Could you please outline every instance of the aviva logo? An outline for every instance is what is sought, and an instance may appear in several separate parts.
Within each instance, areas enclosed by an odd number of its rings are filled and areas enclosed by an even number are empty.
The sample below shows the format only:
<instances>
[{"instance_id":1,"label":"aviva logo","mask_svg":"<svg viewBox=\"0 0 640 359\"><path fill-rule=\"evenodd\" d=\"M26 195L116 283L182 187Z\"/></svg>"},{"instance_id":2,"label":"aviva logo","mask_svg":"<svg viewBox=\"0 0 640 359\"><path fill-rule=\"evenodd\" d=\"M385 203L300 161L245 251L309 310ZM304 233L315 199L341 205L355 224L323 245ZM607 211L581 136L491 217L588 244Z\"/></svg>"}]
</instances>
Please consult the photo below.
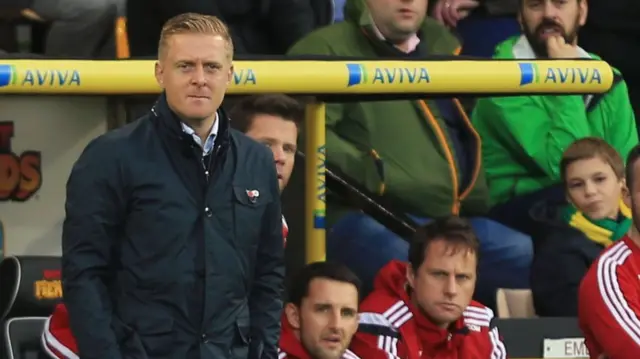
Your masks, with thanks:
<instances>
[{"instance_id":1,"label":"aviva logo","mask_svg":"<svg viewBox=\"0 0 640 359\"><path fill-rule=\"evenodd\" d=\"M4 87L10 85L15 85L16 83L17 78L15 68L15 66L11 65L6 65L0 64L0 87Z\"/></svg>"},{"instance_id":2,"label":"aviva logo","mask_svg":"<svg viewBox=\"0 0 640 359\"><path fill-rule=\"evenodd\" d=\"M572 67L557 68L549 67L546 72L541 74L537 64L524 62L519 64L521 74L520 85L523 86L536 83L571 84L591 84L595 83L600 84L602 83L602 77L600 71L596 68Z\"/></svg>"},{"instance_id":3,"label":"aviva logo","mask_svg":"<svg viewBox=\"0 0 640 359\"><path fill-rule=\"evenodd\" d=\"M371 76L365 66L360 64L346 64L348 72L348 82L347 87L366 84L374 85L381 84L409 84L430 83L430 77L426 68L422 67L374 67Z\"/></svg>"}]
</instances>

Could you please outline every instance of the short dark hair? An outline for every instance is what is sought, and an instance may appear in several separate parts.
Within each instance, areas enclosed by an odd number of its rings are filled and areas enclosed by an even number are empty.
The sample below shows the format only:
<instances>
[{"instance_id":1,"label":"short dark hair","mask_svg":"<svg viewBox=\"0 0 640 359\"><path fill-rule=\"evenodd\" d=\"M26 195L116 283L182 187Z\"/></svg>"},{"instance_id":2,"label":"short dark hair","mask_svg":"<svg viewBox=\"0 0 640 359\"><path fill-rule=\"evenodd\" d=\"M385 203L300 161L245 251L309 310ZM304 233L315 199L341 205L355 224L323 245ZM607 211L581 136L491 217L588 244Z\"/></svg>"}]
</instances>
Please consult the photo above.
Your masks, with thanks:
<instances>
[{"instance_id":1,"label":"short dark hair","mask_svg":"<svg viewBox=\"0 0 640 359\"><path fill-rule=\"evenodd\" d=\"M408 258L413 269L416 270L421 266L424 261L429 244L437 240L442 240L453 246L469 250L479 256L479 252L480 246L479 241L470 223L465 219L455 216L447 216L449 217L438 218L433 220L427 224L418 228L415 233L410 243Z\"/></svg>"},{"instance_id":2,"label":"short dark hair","mask_svg":"<svg viewBox=\"0 0 640 359\"><path fill-rule=\"evenodd\" d=\"M270 115L280 117L286 121L294 122L299 131L304 119L305 111L304 105L297 100L289 96L282 94L264 94L262 95L252 95L244 97L237 102L230 111L229 115L233 128L245 133L249 131L254 120L257 115Z\"/></svg>"},{"instance_id":3,"label":"short dark hair","mask_svg":"<svg viewBox=\"0 0 640 359\"><path fill-rule=\"evenodd\" d=\"M633 186L634 176L634 166L636 162L640 159L640 143L632 148L627 157L626 162L625 174L627 187L631 190Z\"/></svg>"},{"instance_id":4,"label":"short dark hair","mask_svg":"<svg viewBox=\"0 0 640 359\"><path fill-rule=\"evenodd\" d=\"M313 279L319 278L332 280L340 282L352 284L360 296L361 283L360 279L348 268L342 264L330 262L315 262L305 266L294 276L289 289L289 302L299 307L303 299L309 295L309 286Z\"/></svg>"}]
</instances>

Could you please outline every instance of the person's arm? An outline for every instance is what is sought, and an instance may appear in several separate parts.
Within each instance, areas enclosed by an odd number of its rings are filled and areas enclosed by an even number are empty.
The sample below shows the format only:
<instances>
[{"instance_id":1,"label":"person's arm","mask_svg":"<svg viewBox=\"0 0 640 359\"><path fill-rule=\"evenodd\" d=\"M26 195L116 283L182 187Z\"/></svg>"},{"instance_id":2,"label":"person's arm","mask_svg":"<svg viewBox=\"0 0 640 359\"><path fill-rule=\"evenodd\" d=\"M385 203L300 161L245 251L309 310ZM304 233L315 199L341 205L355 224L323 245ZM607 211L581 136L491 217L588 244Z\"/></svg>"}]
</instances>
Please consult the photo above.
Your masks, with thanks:
<instances>
[{"instance_id":1,"label":"person's arm","mask_svg":"<svg viewBox=\"0 0 640 359\"><path fill-rule=\"evenodd\" d=\"M479 99L473 113L472 123L482 122L489 128L496 138L505 143L512 153L526 163L527 162L545 172L551 179L559 180L559 168L558 164L564 151L570 144L579 139L590 136L592 132L588 123L583 97L576 95L561 96L549 95L544 97L536 96L498 97Z\"/></svg>"},{"instance_id":2,"label":"person's arm","mask_svg":"<svg viewBox=\"0 0 640 359\"><path fill-rule=\"evenodd\" d=\"M249 306L251 322L250 326L251 348L252 358L261 359L276 359L278 355L278 342L280 334L280 322L283 305L282 298L285 267L284 260L284 251L281 204L276 170L273 164L272 154L270 152L265 157L267 173L265 174L270 180L270 189L273 200L266 209L263 219L261 236L257 251L255 272L249 300ZM265 148L265 154L269 150Z\"/></svg>"},{"instance_id":3,"label":"person's arm","mask_svg":"<svg viewBox=\"0 0 640 359\"><path fill-rule=\"evenodd\" d=\"M587 324L590 335L585 337L595 339L602 352L610 359L640 358L640 298L638 290L638 276L623 272L620 262L625 263L634 259L626 258L632 254L628 248L621 247L616 251L609 251L600 258L592 275L586 277L580 292L580 306L585 308L580 310L580 321Z\"/></svg>"},{"instance_id":4,"label":"person's arm","mask_svg":"<svg viewBox=\"0 0 640 359\"><path fill-rule=\"evenodd\" d=\"M310 0L269 0L270 7L268 13L268 18L271 36L278 44L278 49L283 53L287 51L292 45L315 29L316 19Z\"/></svg>"},{"instance_id":5,"label":"person's arm","mask_svg":"<svg viewBox=\"0 0 640 359\"><path fill-rule=\"evenodd\" d=\"M119 359L121 355L115 335L110 326L112 318L112 307L107 282L113 275L113 252L125 218L126 201L121 166L114 154L118 145L109 142L102 136L89 144L73 167L67 184L66 203L66 216L63 223L62 244L62 277L64 300L69 314L70 326L77 342L80 357L84 359Z\"/></svg>"},{"instance_id":6,"label":"person's arm","mask_svg":"<svg viewBox=\"0 0 640 359\"><path fill-rule=\"evenodd\" d=\"M610 108L612 112L608 119L611 128L610 133L613 139L611 144L625 160L633 147L637 145L639 141L638 136L638 132L634 112L629 99L628 89L626 83L622 80L611 89L609 95L612 100Z\"/></svg>"},{"instance_id":7,"label":"person's arm","mask_svg":"<svg viewBox=\"0 0 640 359\"><path fill-rule=\"evenodd\" d=\"M372 359L394 359L407 358L408 354L405 346L398 331L394 329L392 323L385 317L381 314L369 312L360 313L360 317L358 330L352 339L350 346L351 351L352 351L361 358Z\"/></svg>"},{"instance_id":8,"label":"person's arm","mask_svg":"<svg viewBox=\"0 0 640 359\"><path fill-rule=\"evenodd\" d=\"M498 330L497 323L492 310L487 308L489 315L489 324L487 340L488 345L489 349L489 354L488 358L495 359L507 359L508 357L506 347Z\"/></svg>"},{"instance_id":9,"label":"person's arm","mask_svg":"<svg viewBox=\"0 0 640 359\"><path fill-rule=\"evenodd\" d=\"M326 143L325 148L327 161L333 168L337 168L340 172L364 187L373 194L381 194L381 188L384 178L381 165L376 158L377 154L371 149L364 149L358 148L352 143L342 137L338 133L338 128L344 121L355 121L350 118L350 113L356 104L347 104L333 103L326 105L326 115L325 119L326 131ZM299 55L335 55L327 41L313 33L291 47L288 55L292 56Z\"/></svg>"}]
</instances>

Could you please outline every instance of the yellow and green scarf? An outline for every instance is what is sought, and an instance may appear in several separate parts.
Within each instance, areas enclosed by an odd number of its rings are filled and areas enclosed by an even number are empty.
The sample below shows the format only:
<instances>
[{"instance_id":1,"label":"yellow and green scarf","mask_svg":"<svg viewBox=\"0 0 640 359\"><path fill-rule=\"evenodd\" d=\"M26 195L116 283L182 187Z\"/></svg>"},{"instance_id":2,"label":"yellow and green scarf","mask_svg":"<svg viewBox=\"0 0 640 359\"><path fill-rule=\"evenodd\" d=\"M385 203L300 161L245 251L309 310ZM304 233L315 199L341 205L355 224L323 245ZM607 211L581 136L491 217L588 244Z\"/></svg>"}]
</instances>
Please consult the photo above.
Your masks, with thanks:
<instances>
[{"instance_id":1,"label":"yellow and green scarf","mask_svg":"<svg viewBox=\"0 0 640 359\"><path fill-rule=\"evenodd\" d=\"M601 245L606 247L625 236L629 229L632 223L630 209L620 200L620 208L617 220L606 218L607 219L595 220L591 219L576 209L573 205L569 205L564 208L562 215L564 220L571 226L581 231L591 240Z\"/></svg>"}]
</instances>

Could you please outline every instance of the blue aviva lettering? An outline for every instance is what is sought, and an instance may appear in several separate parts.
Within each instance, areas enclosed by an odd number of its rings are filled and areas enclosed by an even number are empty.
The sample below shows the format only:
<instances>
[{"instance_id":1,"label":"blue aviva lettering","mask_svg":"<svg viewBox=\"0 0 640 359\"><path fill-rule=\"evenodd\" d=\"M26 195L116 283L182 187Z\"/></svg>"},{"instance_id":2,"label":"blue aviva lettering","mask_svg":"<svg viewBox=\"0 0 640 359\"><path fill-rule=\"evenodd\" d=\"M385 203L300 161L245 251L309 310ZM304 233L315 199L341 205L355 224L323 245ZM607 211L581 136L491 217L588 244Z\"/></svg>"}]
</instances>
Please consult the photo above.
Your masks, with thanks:
<instances>
[{"instance_id":1,"label":"blue aviva lettering","mask_svg":"<svg viewBox=\"0 0 640 359\"><path fill-rule=\"evenodd\" d=\"M348 74L348 82L347 87L364 84L409 84L430 83L430 76L428 70L423 67L375 67L371 74L363 65L357 64L347 64Z\"/></svg>"},{"instance_id":2,"label":"blue aviva lettering","mask_svg":"<svg viewBox=\"0 0 640 359\"><path fill-rule=\"evenodd\" d=\"M318 147L316 154L316 166L317 184L316 191L317 199L321 202L326 203L326 151L325 145Z\"/></svg>"},{"instance_id":3,"label":"blue aviva lettering","mask_svg":"<svg viewBox=\"0 0 640 359\"><path fill-rule=\"evenodd\" d=\"M535 83L571 84L602 84L602 76L600 72L597 68L585 68L581 67L571 68L557 68L549 67L542 77L537 64L529 63L520 63L521 76L520 85L523 86Z\"/></svg>"},{"instance_id":4,"label":"blue aviva lettering","mask_svg":"<svg viewBox=\"0 0 640 359\"><path fill-rule=\"evenodd\" d=\"M23 86L81 86L81 78L78 70L49 70L27 69L23 77L19 83Z\"/></svg>"},{"instance_id":5,"label":"blue aviva lettering","mask_svg":"<svg viewBox=\"0 0 640 359\"><path fill-rule=\"evenodd\" d=\"M256 75L252 69L242 69L238 72L239 71L234 71L233 76L233 81L235 85L256 85L257 83Z\"/></svg>"}]
</instances>

